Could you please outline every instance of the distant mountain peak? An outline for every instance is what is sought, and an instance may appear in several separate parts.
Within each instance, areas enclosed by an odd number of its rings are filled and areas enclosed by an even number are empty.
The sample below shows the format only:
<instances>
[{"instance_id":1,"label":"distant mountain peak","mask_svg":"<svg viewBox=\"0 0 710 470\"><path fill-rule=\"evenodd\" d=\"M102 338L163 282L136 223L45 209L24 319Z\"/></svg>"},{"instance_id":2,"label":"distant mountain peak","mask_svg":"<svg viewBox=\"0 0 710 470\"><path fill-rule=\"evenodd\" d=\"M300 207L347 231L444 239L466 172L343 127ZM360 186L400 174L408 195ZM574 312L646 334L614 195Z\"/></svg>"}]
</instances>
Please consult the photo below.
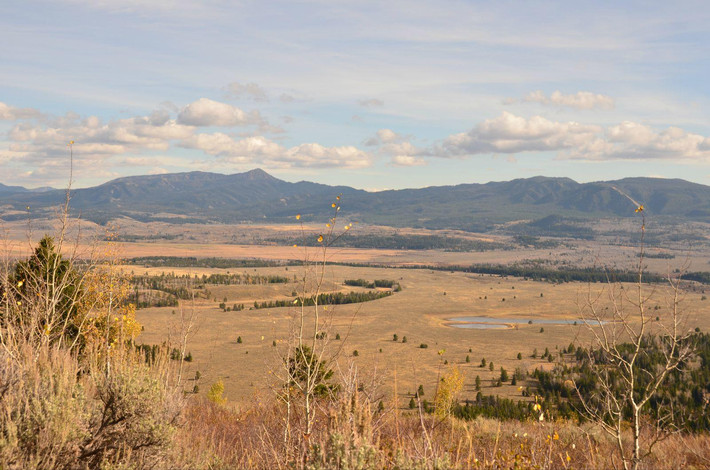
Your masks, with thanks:
<instances>
[{"instance_id":1,"label":"distant mountain peak","mask_svg":"<svg viewBox=\"0 0 710 470\"><path fill-rule=\"evenodd\" d=\"M277 179L262 169L260 168L256 168L240 174L237 174L251 180L277 180Z\"/></svg>"}]
</instances>

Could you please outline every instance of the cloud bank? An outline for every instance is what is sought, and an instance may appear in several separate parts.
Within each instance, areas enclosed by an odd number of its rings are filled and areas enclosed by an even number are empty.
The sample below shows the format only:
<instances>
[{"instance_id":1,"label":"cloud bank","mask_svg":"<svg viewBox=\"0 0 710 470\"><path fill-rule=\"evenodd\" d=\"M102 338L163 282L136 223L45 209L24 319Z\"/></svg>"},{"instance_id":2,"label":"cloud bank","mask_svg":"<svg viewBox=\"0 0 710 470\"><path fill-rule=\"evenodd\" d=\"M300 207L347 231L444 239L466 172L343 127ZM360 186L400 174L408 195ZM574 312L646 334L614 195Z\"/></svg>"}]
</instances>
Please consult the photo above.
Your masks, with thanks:
<instances>
[{"instance_id":1,"label":"cloud bank","mask_svg":"<svg viewBox=\"0 0 710 470\"><path fill-rule=\"evenodd\" d=\"M499 117L483 121L468 132L451 135L431 150L434 155L445 158L462 157L483 154L513 154L529 152L557 152L558 158L596 161L622 159L628 160L649 159L684 160L710 163L710 138L675 127L659 130L640 123L625 121L617 125L606 127L570 122L551 121L541 116L525 118L504 111Z\"/></svg>"},{"instance_id":2,"label":"cloud bank","mask_svg":"<svg viewBox=\"0 0 710 470\"><path fill-rule=\"evenodd\" d=\"M416 137L384 127L361 143L363 148L349 144L330 146L315 141L288 145L267 136L284 131L270 125L257 109L248 112L229 104L202 97L183 107L163 108L146 115L106 121L94 116L82 117L72 112L62 116L50 116L30 108L19 108L0 102L0 119L11 123L0 159L5 164L12 163L18 168L36 168L27 173L39 177L66 168L67 142L74 140L74 153L81 172L96 177L96 167L104 168L100 174L113 175L123 167L143 167L164 173L166 167L181 169L204 168L213 162L222 166L260 166L268 169L333 168L356 170L370 167L379 161L385 166L412 167L427 165L437 158L454 159L470 158L481 155L506 155L512 159L521 154L552 154L558 159L593 161L636 160L660 160L710 164L710 138L678 127L658 128L630 120L608 126L574 121L557 121L538 115L526 117L507 112L480 122L466 132L451 134L430 145L421 145ZM214 159L205 161L196 152Z\"/></svg>"}]
</instances>

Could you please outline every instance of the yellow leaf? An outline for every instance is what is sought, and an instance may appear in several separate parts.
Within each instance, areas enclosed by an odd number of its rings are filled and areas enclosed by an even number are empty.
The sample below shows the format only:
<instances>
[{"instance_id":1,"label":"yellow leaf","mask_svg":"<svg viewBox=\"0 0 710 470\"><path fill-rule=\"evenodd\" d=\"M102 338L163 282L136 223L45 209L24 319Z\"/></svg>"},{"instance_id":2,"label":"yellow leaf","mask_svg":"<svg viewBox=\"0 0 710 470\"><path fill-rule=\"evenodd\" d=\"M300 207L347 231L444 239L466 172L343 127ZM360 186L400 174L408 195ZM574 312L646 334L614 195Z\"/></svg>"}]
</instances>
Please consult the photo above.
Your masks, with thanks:
<instances>
[{"instance_id":1,"label":"yellow leaf","mask_svg":"<svg viewBox=\"0 0 710 470\"><path fill-rule=\"evenodd\" d=\"M332 203L331 206L331 207L335 208L336 207L336 203Z\"/></svg>"},{"instance_id":2,"label":"yellow leaf","mask_svg":"<svg viewBox=\"0 0 710 470\"><path fill-rule=\"evenodd\" d=\"M297 214L296 217L297 220L300 220L301 216L301 214Z\"/></svg>"},{"instance_id":3,"label":"yellow leaf","mask_svg":"<svg viewBox=\"0 0 710 470\"><path fill-rule=\"evenodd\" d=\"M324 239L322 235L319 235L319 236L317 240L319 243L323 242Z\"/></svg>"}]
</instances>

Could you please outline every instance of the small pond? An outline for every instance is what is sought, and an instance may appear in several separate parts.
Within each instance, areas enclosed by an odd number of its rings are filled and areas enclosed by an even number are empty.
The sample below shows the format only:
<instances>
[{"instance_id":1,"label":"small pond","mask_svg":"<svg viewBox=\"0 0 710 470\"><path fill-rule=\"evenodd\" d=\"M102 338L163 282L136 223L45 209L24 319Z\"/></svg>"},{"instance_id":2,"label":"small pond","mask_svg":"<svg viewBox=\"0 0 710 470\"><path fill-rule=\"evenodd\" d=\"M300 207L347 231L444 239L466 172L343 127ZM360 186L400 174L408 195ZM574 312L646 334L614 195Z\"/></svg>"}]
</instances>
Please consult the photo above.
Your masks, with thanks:
<instances>
[{"instance_id":1,"label":"small pond","mask_svg":"<svg viewBox=\"0 0 710 470\"><path fill-rule=\"evenodd\" d=\"M525 325L529 324L534 325L540 324L541 325L584 325L583 319L540 319L518 318L496 318L480 316L464 316L451 318L446 321L453 322L446 325L456 328L473 329L505 329L514 327L514 325ZM599 324L599 322L592 320L587 320L591 324Z\"/></svg>"}]
</instances>

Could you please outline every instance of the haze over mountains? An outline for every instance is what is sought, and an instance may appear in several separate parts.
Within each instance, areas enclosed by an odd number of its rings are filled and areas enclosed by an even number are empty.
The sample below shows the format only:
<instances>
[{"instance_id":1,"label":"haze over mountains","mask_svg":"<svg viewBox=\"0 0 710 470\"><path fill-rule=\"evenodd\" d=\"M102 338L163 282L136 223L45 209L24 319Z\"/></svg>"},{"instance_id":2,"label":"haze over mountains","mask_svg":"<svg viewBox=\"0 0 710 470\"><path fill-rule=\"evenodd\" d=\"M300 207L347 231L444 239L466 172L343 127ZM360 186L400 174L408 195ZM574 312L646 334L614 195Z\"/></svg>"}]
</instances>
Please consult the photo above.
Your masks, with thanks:
<instances>
[{"instance_id":1,"label":"haze over mountains","mask_svg":"<svg viewBox=\"0 0 710 470\"><path fill-rule=\"evenodd\" d=\"M304 181L293 183L280 180L259 169L231 175L203 172L196 172L127 177L116 179L95 187L72 190L71 211L100 224L117 217L129 217L143 221L159 220L177 223L192 222L219 223L295 221L294 215L301 212L306 220L327 218L333 197L341 193L344 215L357 221L398 227L451 228L475 231L486 231L501 223L518 220L537 220L552 226L564 220L633 216L636 202L645 205L648 215L671 221L710 222L710 187L678 179L632 178L606 182L578 183L568 178L536 177L511 181L371 192L343 186L331 186ZM30 206L32 216L49 215L64 199L66 191L46 188L34 190L0 184L0 219L11 220L27 217L26 207Z\"/></svg>"}]
</instances>

